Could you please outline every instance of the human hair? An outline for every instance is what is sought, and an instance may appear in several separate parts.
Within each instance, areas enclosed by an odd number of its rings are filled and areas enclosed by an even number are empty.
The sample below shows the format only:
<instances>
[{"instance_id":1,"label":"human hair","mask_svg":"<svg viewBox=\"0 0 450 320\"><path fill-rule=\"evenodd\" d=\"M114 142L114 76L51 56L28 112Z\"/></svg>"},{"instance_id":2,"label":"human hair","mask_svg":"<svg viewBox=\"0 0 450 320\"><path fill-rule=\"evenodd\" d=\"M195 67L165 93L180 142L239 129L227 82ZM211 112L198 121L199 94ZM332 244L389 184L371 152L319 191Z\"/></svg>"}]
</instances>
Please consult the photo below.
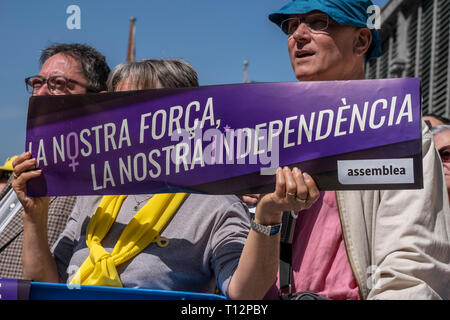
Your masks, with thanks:
<instances>
[{"instance_id":1,"label":"human hair","mask_svg":"<svg viewBox=\"0 0 450 320\"><path fill-rule=\"evenodd\" d=\"M424 114L423 117L432 117L438 120L443 123L443 124L448 125L450 124L450 119L436 114Z\"/></svg>"},{"instance_id":2,"label":"human hair","mask_svg":"<svg viewBox=\"0 0 450 320\"><path fill-rule=\"evenodd\" d=\"M54 55L62 53L73 58L80 63L82 72L87 82L88 86L94 89L98 92L103 91L107 89L106 83L110 70L105 58L102 54L92 47L88 45L76 43L71 44L55 43L43 50L40 57L40 61L41 67L45 62L45 61Z\"/></svg>"},{"instance_id":3,"label":"human hair","mask_svg":"<svg viewBox=\"0 0 450 320\"><path fill-rule=\"evenodd\" d=\"M436 135L445 131L450 130L450 125L446 124L447 125L441 125L433 127L430 129L434 136L436 136Z\"/></svg>"},{"instance_id":4,"label":"human hair","mask_svg":"<svg viewBox=\"0 0 450 320\"><path fill-rule=\"evenodd\" d=\"M108 91L115 91L119 83L127 78L130 83L129 90L140 90L156 88L169 88L194 87L198 87L198 77L196 72L192 66L181 59L170 59L166 60L158 59L146 59L144 60L122 63L115 67L108 77L107 83Z\"/></svg>"}]
</instances>

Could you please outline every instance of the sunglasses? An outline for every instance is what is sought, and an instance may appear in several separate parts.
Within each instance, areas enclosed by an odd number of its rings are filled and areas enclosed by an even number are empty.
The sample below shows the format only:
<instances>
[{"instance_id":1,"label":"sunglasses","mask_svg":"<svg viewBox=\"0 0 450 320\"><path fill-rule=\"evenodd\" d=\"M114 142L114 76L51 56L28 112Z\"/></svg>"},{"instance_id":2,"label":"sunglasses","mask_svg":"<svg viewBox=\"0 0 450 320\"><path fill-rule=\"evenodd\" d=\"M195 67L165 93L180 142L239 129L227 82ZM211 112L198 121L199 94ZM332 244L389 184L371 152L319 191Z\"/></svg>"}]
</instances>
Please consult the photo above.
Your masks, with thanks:
<instances>
[{"instance_id":1,"label":"sunglasses","mask_svg":"<svg viewBox=\"0 0 450 320\"><path fill-rule=\"evenodd\" d=\"M295 33L299 26L303 23L312 31L323 31L327 30L330 24L330 18L327 14L323 13L313 13L306 16L300 17L292 17L285 20L281 22L280 27L281 29L286 35L291 36Z\"/></svg>"}]
</instances>

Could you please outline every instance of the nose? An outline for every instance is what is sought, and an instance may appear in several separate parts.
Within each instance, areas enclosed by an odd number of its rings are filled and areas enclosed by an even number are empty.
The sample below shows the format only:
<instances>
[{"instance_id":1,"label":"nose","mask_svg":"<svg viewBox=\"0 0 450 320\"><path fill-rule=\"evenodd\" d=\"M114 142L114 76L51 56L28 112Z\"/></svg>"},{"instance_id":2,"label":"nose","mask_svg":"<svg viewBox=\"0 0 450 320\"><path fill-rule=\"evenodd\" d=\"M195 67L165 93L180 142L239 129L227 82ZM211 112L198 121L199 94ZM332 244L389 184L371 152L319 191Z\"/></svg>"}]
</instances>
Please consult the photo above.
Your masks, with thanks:
<instances>
[{"instance_id":1,"label":"nose","mask_svg":"<svg viewBox=\"0 0 450 320\"><path fill-rule=\"evenodd\" d=\"M310 31L306 23L302 22L303 23L300 23L298 27L292 35L295 41L296 40L298 42L305 41L309 41L311 37Z\"/></svg>"},{"instance_id":2,"label":"nose","mask_svg":"<svg viewBox=\"0 0 450 320\"><path fill-rule=\"evenodd\" d=\"M39 89L33 92L33 96L40 96L53 95L49 92L48 88L47 83L44 83Z\"/></svg>"}]
</instances>

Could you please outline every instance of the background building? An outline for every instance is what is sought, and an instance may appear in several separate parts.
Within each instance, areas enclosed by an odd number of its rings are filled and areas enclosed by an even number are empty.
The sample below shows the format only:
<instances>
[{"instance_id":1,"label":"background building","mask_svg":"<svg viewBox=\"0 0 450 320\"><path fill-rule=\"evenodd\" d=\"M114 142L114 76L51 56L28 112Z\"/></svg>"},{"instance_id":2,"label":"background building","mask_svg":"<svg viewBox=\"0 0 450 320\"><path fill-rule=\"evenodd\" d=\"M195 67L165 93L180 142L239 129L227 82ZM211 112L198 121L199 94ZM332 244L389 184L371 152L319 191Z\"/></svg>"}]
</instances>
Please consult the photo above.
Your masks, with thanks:
<instances>
[{"instance_id":1,"label":"background building","mask_svg":"<svg viewBox=\"0 0 450 320\"><path fill-rule=\"evenodd\" d=\"M448 117L450 116L450 70L449 66L450 56L450 0L390 0L383 8L381 14L381 32L383 51L382 57L368 63L366 69L366 77L371 78L416 77L421 79L423 103L423 113L434 113Z\"/></svg>"}]
</instances>

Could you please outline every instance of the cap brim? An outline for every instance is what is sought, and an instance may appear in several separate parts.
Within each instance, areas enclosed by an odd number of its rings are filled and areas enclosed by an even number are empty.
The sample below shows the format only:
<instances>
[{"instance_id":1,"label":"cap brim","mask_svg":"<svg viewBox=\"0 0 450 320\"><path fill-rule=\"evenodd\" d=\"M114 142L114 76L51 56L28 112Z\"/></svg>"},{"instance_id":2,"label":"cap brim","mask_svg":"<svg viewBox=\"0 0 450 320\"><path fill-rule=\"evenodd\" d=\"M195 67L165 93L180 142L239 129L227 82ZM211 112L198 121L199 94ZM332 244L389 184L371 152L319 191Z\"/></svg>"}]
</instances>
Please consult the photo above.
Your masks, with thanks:
<instances>
[{"instance_id":1,"label":"cap brim","mask_svg":"<svg viewBox=\"0 0 450 320\"><path fill-rule=\"evenodd\" d=\"M268 15L270 21L271 21L277 25L280 26L282 22L283 21L289 18L290 15L295 14L305 14L312 11L323 11L316 7L303 4L300 6L295 3L296 2L291 2L282 8L278 11Z\"/></svg>"}]
</instances>

